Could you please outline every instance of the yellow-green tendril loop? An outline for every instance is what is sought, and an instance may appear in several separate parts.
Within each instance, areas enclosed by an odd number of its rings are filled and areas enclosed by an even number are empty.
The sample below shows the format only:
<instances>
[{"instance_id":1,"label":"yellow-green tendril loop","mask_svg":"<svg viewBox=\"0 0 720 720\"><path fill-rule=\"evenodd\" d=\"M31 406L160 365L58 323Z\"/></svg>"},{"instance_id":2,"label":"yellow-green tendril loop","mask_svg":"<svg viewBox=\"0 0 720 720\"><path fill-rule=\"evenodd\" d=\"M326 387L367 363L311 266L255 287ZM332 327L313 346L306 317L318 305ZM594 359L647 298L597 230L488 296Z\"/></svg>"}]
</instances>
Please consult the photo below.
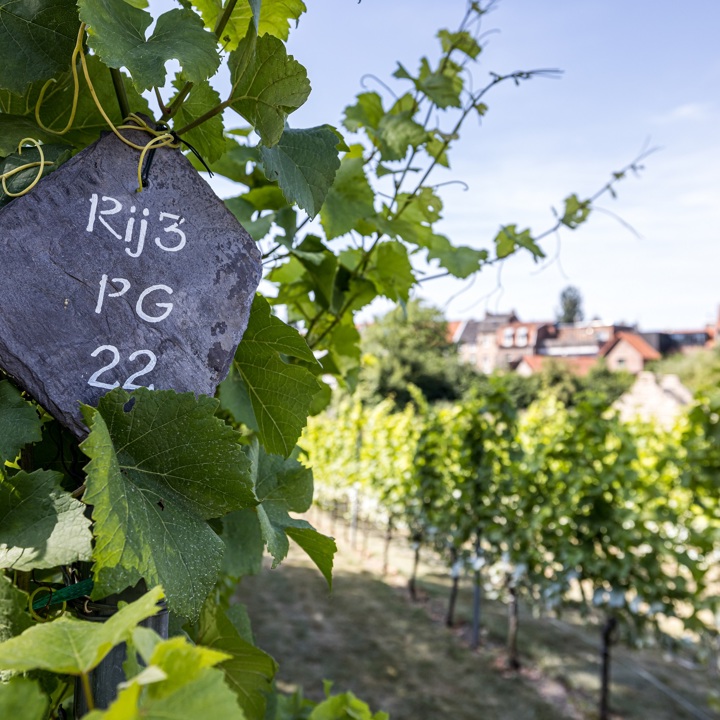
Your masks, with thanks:
<instances>
[{"instance_id":1,"label":"yellow-green tendril loop","mask_svg":"<svg viewBox=\"0 0 720 720\"><path fill-rule=\"evenodd\" d=\"M24 143L28 142L34 145L38 150L40 157L39 161L29 163L2 174L0 178L2 185L3 192L10 197L18 197L27 193L38 183L43 174L44 166L54 164L50 161L45 162L44 153L41 144L36 140L32 138L23 138L18 145L18 154L22 155L22 148ZM16 174L33 167L38 167L38 171L36 177L27 187L16 193L10 191L7 186L6 180Z\"/></svg>"},{"instance_id":2,"label":"yellow-green tendril loop","mask_svg":"<svg viewBox=\"0 0 720 720\"><path fill-rule=\"evenodd\" d=\"M57 79L52 78L46 82L42 88L35 107L35 118L38 126L47 132L58 135L65 135L71 128L75 118L79 97L79 79L77 69L77 60L78 56L82 51L82 45L86 24L81 23L71 61L71 69L73 78L74 90L72 106L70 117L64 129L60 131L53 130L44 125L40 117L40 109L46 92L49 86L57 82Z\"/></svg>"},{"instance_id":3,"label":"yellow-green tendril loop","mask_svg":"<svg viewBox=\"0 0 720 720\"><path fill-rule=\"evenodd\" d=\"M151 127L143 118L133 113L126 119L136 124L115 126L104 109L99 100L91 79L82 45L86 27L85 23L81 23L71 61L71 67L74 88L71 115L65 128L61 131L52 130L43 124L40 118L40 108L49 85L58 81L50 79L42 88L35 109L35 118L38 126L46 132L56 135L63 135L69 131L75 119L79 97L80 83L77 67L77 62L79 58L85 80L96 107L113 133L125 144L140 151L138 167L138 192L142 192L142 170L145 157L149 151L162 147L179 148L180 144L177 140L177 136L166 131L158 131ZM43 153L38 142L30 139L38 147L42 161L38 163L32 163L16 169L2 176L2 187L6 194L12 197L24 194L34 187L42 176L43 166L53 163L45 163ZM20 193L15 194L8 192L4 179L18 172L37 165L41 166L38 175L34 182ZM122 134L119 130L145 131L154 137L144 145L133 142Z\"/></svg>"},{"instance_id":4,"label":"yellow-green tendril loop","mask_svg":"<svg viewBox=\"0 0 720 720\"><path fill-rule=\"evenodd\" d=\"M42 591L49 592L48 599L52 598L52 590L49 588L40 586L33 591L29 598L29 612L32 618L38 622L46 622L62 615L65 611L68 603L64 601L61 608L50 616L44 617L36 612L33 606L33 602L37 594Z\"/></svg>"}]
</instances>

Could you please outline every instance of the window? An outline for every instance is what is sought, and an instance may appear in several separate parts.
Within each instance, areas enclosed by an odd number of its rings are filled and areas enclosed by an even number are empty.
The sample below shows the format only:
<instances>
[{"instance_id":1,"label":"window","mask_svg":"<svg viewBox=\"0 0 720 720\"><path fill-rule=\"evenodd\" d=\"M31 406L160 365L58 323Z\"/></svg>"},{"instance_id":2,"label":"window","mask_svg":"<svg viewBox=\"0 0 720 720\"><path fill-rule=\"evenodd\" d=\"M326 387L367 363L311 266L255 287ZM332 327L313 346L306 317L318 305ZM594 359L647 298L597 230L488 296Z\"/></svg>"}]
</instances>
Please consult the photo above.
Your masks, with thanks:
<instances>
[{"instance_id":1,"label":"window","mask_svg":"<svg viewBox=\"0 0 720 720\"><path fill-rule=\"evenodd\" d=\"M523 347L527 346L528 342L528 327L519 327L516 333L515 344L519 347Z\"/></svg>"},{"instance_id":2,"label":"window","mask_svg":"<svg viewBox=\"0 0 720 720\"><path fill-rule=\"evenodd\" d=\"M503 330L503 334L502 345L505 347L509 347L513 345L514 335L514 330L511 326Z\"/></svg>"}]
</instances>

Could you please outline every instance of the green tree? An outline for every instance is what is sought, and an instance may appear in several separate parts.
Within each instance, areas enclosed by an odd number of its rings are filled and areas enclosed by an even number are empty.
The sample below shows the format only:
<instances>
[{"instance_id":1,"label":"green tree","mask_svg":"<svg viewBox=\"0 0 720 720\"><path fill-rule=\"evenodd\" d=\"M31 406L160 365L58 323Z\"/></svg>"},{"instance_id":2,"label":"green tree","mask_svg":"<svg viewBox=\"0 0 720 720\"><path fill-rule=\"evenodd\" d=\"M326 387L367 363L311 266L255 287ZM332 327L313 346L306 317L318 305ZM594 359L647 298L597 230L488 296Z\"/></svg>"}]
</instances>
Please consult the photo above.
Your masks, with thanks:
<instances>
[{"instance_id":1,"label":"green tree","mask_svg":"<svg viewBox=\"0 0 720 720\"><path fill-rule=\"evenodd\" d=\"M694 392L705 395L717 393L720 385L720 348L699 349L689 354L677 353L652 364L652 370L659 374L676 374L684 385Z\"/></svg>"},{"instance_id":2,"label":"green tree","mask_svg":"<svg viewBox=\"0 0 720 720\"><path fill-rule=\"evenodd\" d=\"M461 397L471 378L473 372L460 363L456 347L449 338L447 324L441 312L412 299L406 306L396 308L367 326L362 333L363 366L359 377L362 397L378 399L392 397L399 406L403 406L412 399L410 385L417 387L429 402L441 400L455 400Z\"/></svg>"},{"instance_id":3,"label":"green tree","mask_svg":"<svg viewBox=\"0 0 720 720\"><path fill-rule=\"evenodd\" d=\"M584 313L582 307L582 296L580 290L573 286L568 286L560 293L560 308L557 313L557 322L562 323L573 323L581 321L584 317Z\"/></svg>"}]
</instances>

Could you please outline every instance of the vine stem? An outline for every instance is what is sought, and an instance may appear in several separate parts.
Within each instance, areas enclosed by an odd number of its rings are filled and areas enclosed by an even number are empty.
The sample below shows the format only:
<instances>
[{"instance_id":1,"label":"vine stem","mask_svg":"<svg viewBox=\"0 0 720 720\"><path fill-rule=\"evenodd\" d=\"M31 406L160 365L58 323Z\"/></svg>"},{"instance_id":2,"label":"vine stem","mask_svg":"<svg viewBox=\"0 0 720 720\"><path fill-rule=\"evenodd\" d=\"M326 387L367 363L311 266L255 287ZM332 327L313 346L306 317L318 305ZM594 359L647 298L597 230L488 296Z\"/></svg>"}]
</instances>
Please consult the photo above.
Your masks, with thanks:
<instances>
[{"instance_id":1,"label":"vine stem","mask_svg":"<svg viewBox=\"0 0 720 720\"><path fill-rule=\"evenodd\" d=\"M503 76L495 76L492 81L476 94L471 97L448 137L443 143L440 150L436 155L412 192L405 198L403 203L395 212L393 219L399 218L408 207L438 163L438 159L450 144L450 138L456 135L467 117L486 94L497 85L507 80L517 80L531 77L535 75L557 71L540 69L542 70L522 71ZM342 317L357 298L357 293L348 298L334 318L318 337L314 339L310 338L311 333L324 313L324 310L312 319L307 331L308 343L311 348L316 347L339 323ZM357 277L366 269L375 248L384 236L384 233L378 232L364 256L352 273L352 277ZM399 186L395 187L395 198L399 193Z\"/></svg>"},{"instance_id":2,"label":"vine stem","mask_svg":"<svg viewBox=\"0 0 720 720\"><path fill-rule=\"evenodd\" d=\"M81 673L81 678L83 689L86 699L88 709L91 711L95 709L94 698L91 687L89 679L89 675L86 673Z\"/></svg>"},{"instance_id":3,"label":"vine stem","mask_svg":"<svg viewBox=\"0 0 720 720\"><path fill-rule=\"evenodd\" d=\"M121 116L124 119L130 115L130 110L129 103L124 83L122 74L118 68L110 68L111 75L115 92L119 105Z\"/></svg>"},{"instance_id":4,"label":"vine stem","mask_svg":"<svg viewBox=\"0 0 720 720\"><path fill-rule=\"evenodd\" d=\"M184 102L189 94L193 86L193 82L186 82L185 84L173 101L164 111L160 119L160 123L165 122L173 117ZM230 19L238 0L228 0L227 4L215 25L214 34L219 41ZM213 115L207 117L203 116L202 121L204 121L224 110L226 105L222 104ZM192 128L201 123L191 123ZM187 132L187 127L179 132Z\"/></svg>"}]
</instances>

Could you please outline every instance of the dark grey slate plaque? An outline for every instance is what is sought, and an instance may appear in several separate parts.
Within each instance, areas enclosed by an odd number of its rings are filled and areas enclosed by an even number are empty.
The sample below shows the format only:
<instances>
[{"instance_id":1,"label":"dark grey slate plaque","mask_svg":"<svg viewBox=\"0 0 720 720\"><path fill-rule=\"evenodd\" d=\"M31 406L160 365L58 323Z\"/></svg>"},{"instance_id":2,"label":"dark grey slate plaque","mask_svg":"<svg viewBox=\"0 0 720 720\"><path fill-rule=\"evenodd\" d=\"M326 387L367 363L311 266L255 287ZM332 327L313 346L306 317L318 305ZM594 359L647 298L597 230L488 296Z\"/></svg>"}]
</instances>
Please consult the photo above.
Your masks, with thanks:
<instances>
[{"instance_id":1,"label":"dark grey slate plaque","mask_svg":"<svg viewBox=\"0 0 720 720\"><path fill-rule=\"evenodd\" d=\"M234 352L247 325L252 300L261 276L261 256L253 240L178 150L158 148L150 172L150 186L137 193L137 168L139 153L109 133L48 176L30 194L17 198L0 211L0 366L55 416L80 436L86 433L79 410L80 402L95 405L100 396L117 385L130 390L140 386L213 394L218 383L227 375ZM145 144L150 137L142 132L125 131L137 144Z\"/></svg>"}]
</instances>

